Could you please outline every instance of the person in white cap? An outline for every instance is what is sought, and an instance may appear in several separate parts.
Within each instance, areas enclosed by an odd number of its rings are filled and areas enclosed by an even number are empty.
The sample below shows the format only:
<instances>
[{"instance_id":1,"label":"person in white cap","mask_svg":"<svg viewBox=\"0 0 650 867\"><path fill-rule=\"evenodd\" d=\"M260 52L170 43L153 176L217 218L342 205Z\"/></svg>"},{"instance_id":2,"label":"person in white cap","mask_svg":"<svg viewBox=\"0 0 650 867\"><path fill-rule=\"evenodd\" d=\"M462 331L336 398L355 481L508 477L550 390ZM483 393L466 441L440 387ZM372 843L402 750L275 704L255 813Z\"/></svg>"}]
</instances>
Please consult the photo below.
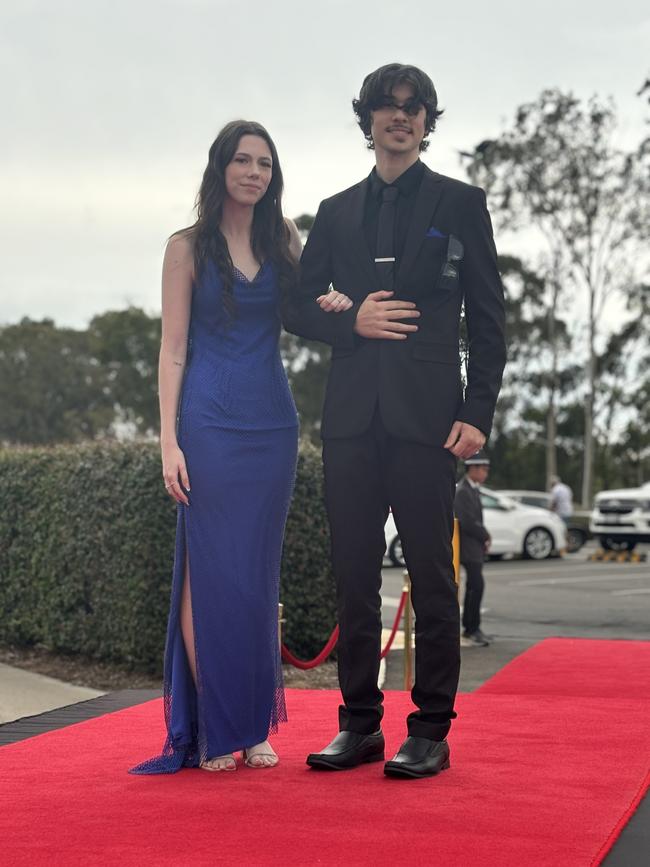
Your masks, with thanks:
<instances>
[{"instance_id":1,"label":"person in white cap","mask_svg":"<svg viewBox=\"0 0 650 867\"><path fill-rule=\"evenodd\" d=\"M466 473L457 487L454 505L454 511L460 526L460 559L466 573L466 585L462 616L463 636L465 643L477 646L489 646L489 639L480 629L481 603L484 591L484 581L482 569L485 555L490 546L491 538L483 522L483 515L480 494L480 485L485 483L489 473L490 461L482 449L473 456L465 460Z\"/></svg>"}]
</instances>

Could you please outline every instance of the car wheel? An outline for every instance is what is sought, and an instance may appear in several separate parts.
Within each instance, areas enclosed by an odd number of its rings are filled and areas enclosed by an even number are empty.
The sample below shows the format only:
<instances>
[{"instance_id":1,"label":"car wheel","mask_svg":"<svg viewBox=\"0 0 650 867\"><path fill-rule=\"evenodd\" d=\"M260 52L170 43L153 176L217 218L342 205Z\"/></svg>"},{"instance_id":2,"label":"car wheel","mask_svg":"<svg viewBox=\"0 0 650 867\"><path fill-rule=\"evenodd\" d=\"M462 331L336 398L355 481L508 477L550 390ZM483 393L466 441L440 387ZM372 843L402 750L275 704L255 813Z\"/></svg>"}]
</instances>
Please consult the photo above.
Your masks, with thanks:
<instances>
[{"instance_id":1,"label":"car wheel","mask_svg":"<svg viewBox=\"0 0 650 867\"><path fill-rule=\"evenodd\" d=\"M636 546L636 540L628 538L621 538L609 536L600 536L599 539L601 546L606 550L621 552L626 551L632 551Z\"/></svg>"},{"instance_id":2,"label":"car wheel","mask_svg":"<svg viewBox=\"0 0 650 867\"><path fill-rule=\"evenodd\" d=\"M405 563L403 556L401 541L398 535L390 542L389 553L389 558L394 566L398 567L400 566L404 567Z\"/></svg>"},{"instance_id":3,"label":"car wheel","mask_svg":"<svg viewBox=\"0 0 650 867\"><path fill-rule=\"evenodd\" d=\"M567 549L569 553L574 553L580 550L585 544L587 539L586 535L582 530L575 528L569 528L567 531Z\"/></svg>"},{"instance_id":4,"label":"car wheel","mask_svg":"<svg viewBox=\"0 0 650 867\"><path fill-rule=\"evenodd\" d=\"M527 534L524 540L523 551L524 556L529 559L538 560L546 559L552 554L554 546L554 541L550 532L542 527L537 527L530 530Z\"/></svg>"}]
</instances>

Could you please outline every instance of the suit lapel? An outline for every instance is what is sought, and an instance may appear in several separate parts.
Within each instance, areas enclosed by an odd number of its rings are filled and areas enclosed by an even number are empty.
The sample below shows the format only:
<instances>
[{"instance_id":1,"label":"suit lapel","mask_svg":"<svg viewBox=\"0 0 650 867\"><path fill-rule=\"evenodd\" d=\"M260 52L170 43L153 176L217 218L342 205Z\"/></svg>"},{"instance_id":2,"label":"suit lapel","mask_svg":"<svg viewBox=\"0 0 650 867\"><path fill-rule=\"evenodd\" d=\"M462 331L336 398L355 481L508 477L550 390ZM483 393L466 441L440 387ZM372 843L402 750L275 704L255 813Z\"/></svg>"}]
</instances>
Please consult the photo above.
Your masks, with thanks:
<instances>
[{"instance_id":1,"label":"suit lapel","mask_svg":"<svg viewBox=\"0 0 650 867\"><path fill-rule=\"evenodd\" d=\"M438 204L443 189L442 178L426 166L419 189L416 195L416 201L407 235L405 247L401 262L398 269L396 285L400 285L413 266L421 247L425 240L426 234Z\"/></svg>"},{"instance_id":2,"label":"suit lapel","mask_svg":"<svg viewBox=\"0 0 650 867\"><path fill-rule=\"evenodd\" d=\"M349 242L351 247L357 253L359 265L370 287L374 287L377 281L374 262L367 244L366 235L364 229L365 201L369 182L366 177L352 192L350 204L350 223Z\"/></svg>"}]
</instances>

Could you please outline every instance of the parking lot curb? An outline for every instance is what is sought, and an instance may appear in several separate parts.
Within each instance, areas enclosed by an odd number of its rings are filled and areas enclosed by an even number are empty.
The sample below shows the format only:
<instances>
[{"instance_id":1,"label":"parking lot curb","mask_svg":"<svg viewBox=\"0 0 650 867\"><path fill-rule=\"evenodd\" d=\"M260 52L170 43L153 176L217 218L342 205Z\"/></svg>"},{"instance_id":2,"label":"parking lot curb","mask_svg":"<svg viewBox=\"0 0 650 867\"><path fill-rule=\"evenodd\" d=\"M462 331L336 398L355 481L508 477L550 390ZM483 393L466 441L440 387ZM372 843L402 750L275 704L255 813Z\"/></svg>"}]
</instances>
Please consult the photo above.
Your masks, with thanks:
<instances>
[{"instance_id":1,"label":"parking lot curb","mask_svg":"<svg viewBox=\"0 0 650 867\"><path fill-rule=\"evenodd\" d=\"M599 549L588 557L588 560L592 561L638 563L646 562L648 556L644 553L640 553L627 551L616 552Z\"/></svg>"}]
</instances>

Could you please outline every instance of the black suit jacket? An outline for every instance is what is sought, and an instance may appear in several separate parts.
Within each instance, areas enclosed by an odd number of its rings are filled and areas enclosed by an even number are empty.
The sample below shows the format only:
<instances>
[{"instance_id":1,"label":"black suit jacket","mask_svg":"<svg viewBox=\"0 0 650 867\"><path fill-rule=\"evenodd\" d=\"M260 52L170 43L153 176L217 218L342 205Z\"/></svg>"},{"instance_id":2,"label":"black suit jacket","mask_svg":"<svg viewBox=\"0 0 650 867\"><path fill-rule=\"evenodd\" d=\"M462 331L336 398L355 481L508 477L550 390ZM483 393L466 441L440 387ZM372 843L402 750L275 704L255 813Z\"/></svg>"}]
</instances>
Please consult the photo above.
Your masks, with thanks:
<instances>
[{"instance_id":1,"label":"black suit jacket","mask_svg":"<svg viewBox=\"0 0 650 867\"><path fill-rule=\"evenodd\" d=\"M375 268L364 234L363 221L368 178L321 203L301 259L301 279L297 290L284 307L285 328L293 333L332 345L332 355L321 428L323 439L355 436L367 429L378 401L385 427L393 436L430 445L443 445L455 419L470 423L489 435L505 360L503 291L497 265L491 224L482 190L433 172L425 167L395 282L395 298L414 301L421 313L418 332L401 341L361 338L352 331L359 306L369 293L379 289ZM439 279L447 255L448 237L451 232L463 242L464 255L455 284L448 288ZM353 299L355 306L343 313L323 313L314 299L327 291L330 284ZM469 340L468 384L463 394L459 354L459 322L464 300Z\"/></svg>"},{"instance_id":2,"label":"black suit jacket","mask_svg":"<svg viewBox=\"0 0 650 867\"><path fill-rule=\"evenodd\" d=\"M460 529L460 558L462 563L483 562L485 553L485 543L490 537L483 523L483 513L479 490L474 489L465 476L457 486L454 504L454 512L459 521Z\"/></svg>"}]
</instances>

